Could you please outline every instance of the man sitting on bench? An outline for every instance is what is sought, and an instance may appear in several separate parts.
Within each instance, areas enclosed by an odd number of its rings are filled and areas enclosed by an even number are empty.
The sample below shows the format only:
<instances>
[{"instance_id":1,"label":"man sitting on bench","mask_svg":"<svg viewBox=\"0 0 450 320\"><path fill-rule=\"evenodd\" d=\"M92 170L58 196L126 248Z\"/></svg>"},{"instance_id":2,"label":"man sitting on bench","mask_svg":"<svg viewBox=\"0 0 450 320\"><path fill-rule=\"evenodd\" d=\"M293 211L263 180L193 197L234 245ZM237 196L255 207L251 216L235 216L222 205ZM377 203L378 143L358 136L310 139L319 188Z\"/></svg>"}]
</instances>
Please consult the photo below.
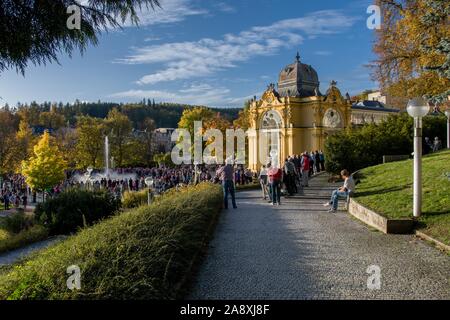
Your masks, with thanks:
<instances>
[{"instance_id":1,"label":"man sitting on bench","mask_svg":"<svg viewBox=\"0 0 450 320\"><path fill-rule=\"evenodd\" d=\"M330 201L324 204L325 207L331 206L330 210L328 211L334 213L337 211L338 205L338 201L339 197L346 198L354 191L355 187L355 183L352 176L349 174L348 170L345 169L341 171L341 177L346 180L344 180L344 185L338 189L333 191Z\"/></svg>"}]
</instances>

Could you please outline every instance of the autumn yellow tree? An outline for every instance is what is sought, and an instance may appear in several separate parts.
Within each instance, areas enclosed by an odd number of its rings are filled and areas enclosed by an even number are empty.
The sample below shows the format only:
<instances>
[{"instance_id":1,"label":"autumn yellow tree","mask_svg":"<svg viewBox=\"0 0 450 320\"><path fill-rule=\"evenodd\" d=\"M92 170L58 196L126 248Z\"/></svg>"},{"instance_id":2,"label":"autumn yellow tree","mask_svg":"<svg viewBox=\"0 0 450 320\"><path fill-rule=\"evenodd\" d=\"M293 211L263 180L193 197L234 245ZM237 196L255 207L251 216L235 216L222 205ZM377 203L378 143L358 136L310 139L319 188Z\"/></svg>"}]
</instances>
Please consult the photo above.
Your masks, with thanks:
<instances>
[{"instance_id":1,"label":"autumn yellow tree","mask_svg":"<svg viewBox=\"0 0 450 320\"><path fill-rule=\"evenodd\" d=\"M193 108L189 108L184 110L181 118L177 127L185 129L189 132L192 138L194 138L194 134L202 136L202 150L204 150L206 146L214 141L213 139L208 139L208 141L203 141L203 135L207 129L219 129L224 135L224 131L232 124L230 122L222 118L219 113L213 111L212 109L204 107L197 107ZM201 127L200 127L198 132L194 132L194 122L199 121L203 122ZM191 147L191 152L194 153L194 143Z\"/></svg>"},{"instance_id":2,"label":"autumn yellow tree","mask_svg":"<svg viewBox=\"0 0 450 320\"><path fill-rule=\"evenodd\" d=\"M55 186L63 181L65 177L65 171L67 167L67 163L63 158L63 156L56 144L51 138L47 130L42 136L39 141L34 147L34 154L26 161L22 161L22 168L21 172L24 176L28 185L35 191L44 191Z\"/></svg>"},{"instance_id":3,"label":"autumn yellow tree","mask_svg":"<svg viewBox=\"0 0 450 320\"><path fill-rule=\"evenodd\" d=\"M237 119L235 119L233 123L234 127L243 129L245 131L251 127L251 122L250 105L250 101L246 101L243 109L240 111Z\"/></svg>"},{"instance_id":4,"label":"autumn yellow tree","mask_svg":"<svg viewBox=\"0 0 450 320\"><path fill-rule=\"evenodd\" d=\"M76 154L77 165L82 168L86 168L90 165L97 169L101 164L101 158L103 154L105 127L104 119L95 118L88 116L80 116L77 120L77 128L76 128L78 139L76 146Z\"/></svg>"},{"instance_id":5,"label":"autumn yellow tree","mask_svg":"<svg viewBox=\"0 0 450 320\"><path fill-rule=\"evenodd\" d=\"M116 108L114 108L109 112L107 117L105 121L106 126L109 133L111 150L118 168L121 167L126 161L128 157L127 149L131 138L132 128L132 123L128 117Z\"/></svg>"},{"instance_id":6,"label":"autumn yellow tree","mask_svg":"<svg viewBox=\"0 0 450 320\"><path fill-rule=\"evenodd\" d=\"M13 155L14 153L14 162L16 165L15 170L20 171L21 166L21 162L29 158L33 151L33 146L35 142L35 138L32 133L32 131L27 122L27 121L22 119L19 124L19 129L16 134L15 141L15 145Z\"/></svg>"},{"instance_id":7,"label":"autumn yellow tree","mask_svg":"<svg viewBox=\"0 0 450 320\"><path fill-rule=\"evenodd\" d=\"M424 95L442 100L450 93L450 30L449 26L450 2L439 0L377 0L383 15L382 28L377 31L374 51L378 57L373 65L374 71L373 76L380 84L383 90L392 96L407 97L420 96Z\"/></svg>"},{"instance_id":8,"label":"autumn yellow tree","mask_svg":"<svg viewBox=\"0 0 450 320\"><path fill-rule=\"evenodd\" d=\"M178 124L178 127L188 130L192 137L194 134L194 121L202 121L203 123L202 132L199 134L203 134L205 128L205 124L214 118L216 114L214 111L209 108L203 107L197 107L193 108L188 108L184 110L181 118Z\"/></svg>"}]
</instances>

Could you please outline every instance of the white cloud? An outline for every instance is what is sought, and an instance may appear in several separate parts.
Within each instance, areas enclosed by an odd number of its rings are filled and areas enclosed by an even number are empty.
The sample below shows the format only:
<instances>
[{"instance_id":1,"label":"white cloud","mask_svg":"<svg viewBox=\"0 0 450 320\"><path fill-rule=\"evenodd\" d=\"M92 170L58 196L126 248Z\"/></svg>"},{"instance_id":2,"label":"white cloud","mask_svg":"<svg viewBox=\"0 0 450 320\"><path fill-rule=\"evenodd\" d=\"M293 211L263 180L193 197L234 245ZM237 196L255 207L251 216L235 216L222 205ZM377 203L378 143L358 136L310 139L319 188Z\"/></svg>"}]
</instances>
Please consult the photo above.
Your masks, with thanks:
<instances>
[{"instance_id":1,"label":"white cloud","mask_svg":"<svg viewBox=\"0 0 450 320\"><path fill-rule=\"evenodd\" d=\"M212 87L211 85L202 83L197 83L177 91L151 90L130 90L113 94L108 97L113 98L132 99L139 100L145 98L150 98L160 100L165 102L182 103L180 104L202 105L218 107L235 106L242 106L245 101L251 99L254 95L243 97L230 97L230 89L223 87ZM258 93L255 95L259 95L262 93Z\"/></svg>"},{"instance_id":2,"label":"white cloud","mask_svg":"<svg viewBox=\"0 0 450 320\"><path fill-rule=\"evenodd\" d=\"M326 10L312 13L304 17L282 20L268 26L258 26L236 34L225 34L221 40L206 38L197 41L168 43L143 47L135 49L133 54L125 58L116 60L117 63L130 64L146 64L163 63L165 67L153 73L144 76L136 82L140 84L154 84L165 81L169 81L207 76L219 71L235 67L240 62L244 62L256 56L266 56L278 53L281 49L296 46L302 43L305 36L329 35L341 32L354 24L356 19L346 15L341 10Z\"/></svg>"},{"instance_id":3,"label":"white cloud","mask_svg":"<svg viewBox=\"0 0 450 320\"><path fill-rule=\"evenodd\" d=\"M197 8L192 4L192 0L160 0L161 7L155 6L154 10L150 7L142 6L142 10L137 12L139 19L139 26L145 26L159 24L163 24L174 23L182 21L189 16L208 14L207 10L203 9ZM89 0L77 0L82 5L88 6ZM134 26L129 19L123 25L126 27L130 27Z\"/></svg>"},{"instance_id":4,"label":"white cloud","mask_svg":"<svg viewBox=\"0 0 450 320\"><path fill-rule=\"evenodd\" d=\"M206 10L194 7L191 0L160 0L161 8L155 8L155 10L150 9L148 10L144 9L143 11L138 14L140 20L138 25L144 25L144 26L157 24L172 23L183 21L187 16L202 15L207 14ZM128 26L132 24L128 22Z\"/></svg>"},{"instance_id":5,"label":"white cloud","mask_svg":"<svg viewBox=\"0 0 450 320\"><path fill-rule=\"evenodd\" d=\"M224 2L219 2L215 4L215 6L219 11L228 13L232 13L236 11L235 8L228 4Z\"/></svg>"}]
</instances>

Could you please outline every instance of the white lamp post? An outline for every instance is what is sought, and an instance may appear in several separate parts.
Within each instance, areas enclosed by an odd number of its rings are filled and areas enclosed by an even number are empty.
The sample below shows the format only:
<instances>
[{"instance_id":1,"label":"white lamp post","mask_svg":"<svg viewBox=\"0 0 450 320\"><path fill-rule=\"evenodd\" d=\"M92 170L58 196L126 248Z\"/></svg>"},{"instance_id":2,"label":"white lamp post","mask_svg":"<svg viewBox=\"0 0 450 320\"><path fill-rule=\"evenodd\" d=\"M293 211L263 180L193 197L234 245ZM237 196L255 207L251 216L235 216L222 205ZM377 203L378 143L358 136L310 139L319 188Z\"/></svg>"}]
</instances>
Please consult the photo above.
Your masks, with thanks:
<instances>
[{"instance_id":1,"label":"white lamp post","mask_svg":"<svg viewBox=\"0 0 450 320\"><path fill-rule=\"evenodd\" d=\"M413 213L414 217L420 217L421 213L422 199L422 165L421 159L422 157L422 117L426 115L429 111L429 106L427 102L422 98L415 98L408 101L407 111L410 116L414 118L414 164L413 201Z\"/></svg>"},{"instance_id":2,"label":"white lamp post","mask_svg":"<svg viewBox=\"0 0 450 320\"><path fill-rule=\"evenodd\" d=\"M445 111L445 115L447 116L447 148L450 149L450 108L449 108Z\"/></svg>"}]
</instances>

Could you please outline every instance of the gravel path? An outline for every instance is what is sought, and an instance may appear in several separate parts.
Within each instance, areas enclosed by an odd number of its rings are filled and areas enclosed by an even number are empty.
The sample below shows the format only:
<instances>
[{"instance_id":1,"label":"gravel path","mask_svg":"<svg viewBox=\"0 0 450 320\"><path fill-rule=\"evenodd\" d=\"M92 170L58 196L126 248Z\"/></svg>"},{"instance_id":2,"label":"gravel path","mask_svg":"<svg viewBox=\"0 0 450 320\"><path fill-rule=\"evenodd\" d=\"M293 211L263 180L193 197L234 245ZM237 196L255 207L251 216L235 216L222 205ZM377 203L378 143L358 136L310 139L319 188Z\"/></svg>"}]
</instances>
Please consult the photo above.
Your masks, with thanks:
<instances>
[{"instance_id":1,"label":"gravel path","mask_svg":"<svg viewBox=\"0 0 450 320\"><path fill-rule=\"evenodd\" d=\"M5 265L12 264L38 250L43 249L49 246L57 243L65 238L64 236L53 237L39 242L37 242L29 245L0 255L0 266Z\"/></svg>"},{"instance_id":2,"label":"gravel path","mask_svg":"<svg viewBox=\"0 0 450 320\"><path fill-rule=\"evenodd\" d=\"M245 191L238 194L238 209L223 212L217 227L216 232L189 299L450 299L450 257L411 235L386 235L370 229L343 211L331 214L321 205L336 186L326 183L326 176L319 176L310 181L310 188L306 188L304 195L282 200L282 206L274 207L261 200L259 191ZM368 289L367 284L368 277L367 268L372 265L380 266L381 273L381 286L379 290Z\"/></svg>"}]
</instances>

